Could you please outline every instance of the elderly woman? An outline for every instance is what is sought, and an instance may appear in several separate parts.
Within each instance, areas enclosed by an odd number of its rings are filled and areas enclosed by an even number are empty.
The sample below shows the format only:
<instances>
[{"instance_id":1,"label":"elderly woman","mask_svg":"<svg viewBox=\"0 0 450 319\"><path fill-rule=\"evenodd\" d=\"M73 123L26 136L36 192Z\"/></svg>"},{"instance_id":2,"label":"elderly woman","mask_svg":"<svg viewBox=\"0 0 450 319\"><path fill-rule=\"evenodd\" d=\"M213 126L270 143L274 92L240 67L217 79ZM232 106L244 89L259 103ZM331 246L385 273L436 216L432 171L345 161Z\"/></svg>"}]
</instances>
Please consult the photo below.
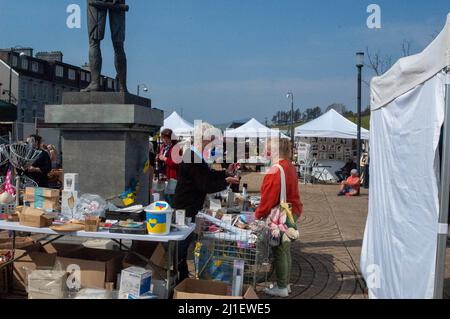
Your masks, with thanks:
<instances>
[{"instance_id":1,"label":"elderly woman","mask_svg":"<svg viewBox=\"0 0 450 319\"><path fill-rule=\"evenodd\" d=\"M354 169L351 172L351 176L345 181L342 182L341 186L340 191L337 196L358 196L360 195L360 191L361 181L359 177L358 170Z\"/></svg>"},{"instance_id":2,"label":"elderly woman","mask_svg":"<svg viewBox=\"0 0 450 319\"><path fill-rule=\"evenodd\" d=\"M279 164L282 168L285 174L286 180L286 192L287 202L291 205L295 224L301 215L303 206L300 199L297 174L296 170L291 161L292 152L290 140L285 139L275 139L266 145L266 151L275 165ZM291 292L290 287L290 279L292 263L291 252L291 241L282 240L279 245L273 248L274 262L274 266L277 280L277 284L272 288L265 291L268 295L287 298ZM274 166L269 171L265 177L261 189L261 199L260 204L255 213L256 219L265 219L272 213L270 212L280 204L281 184L281 172L278 166ZM278 147L273 147L278 143Z\"/></svg>"},{"instance_id":3,"label":"elderly woman","mask_svg":"<svg viewBox=\"0 0 450 319\"><path fill-rule=\"evenodd\" d=\"M178 182L175 193L174 202L175 210L186 210L186 217L195 218L196 214L202 210L207 194L213 194L225 190L231 184L240 184L240 179L234 176L234 165L231 165L227 171L215 171L210 168L205 160L205 156L211 148L214 137L214 128L210 125L206 123L202 123L202 125L196 126L194 144L187 151L183 153L183 161L179 164L178 177ZM188 251L190 245L194 238L193 234L179 244L179 283L189 276L187 261Z\"/></svg>"}]
</instances>

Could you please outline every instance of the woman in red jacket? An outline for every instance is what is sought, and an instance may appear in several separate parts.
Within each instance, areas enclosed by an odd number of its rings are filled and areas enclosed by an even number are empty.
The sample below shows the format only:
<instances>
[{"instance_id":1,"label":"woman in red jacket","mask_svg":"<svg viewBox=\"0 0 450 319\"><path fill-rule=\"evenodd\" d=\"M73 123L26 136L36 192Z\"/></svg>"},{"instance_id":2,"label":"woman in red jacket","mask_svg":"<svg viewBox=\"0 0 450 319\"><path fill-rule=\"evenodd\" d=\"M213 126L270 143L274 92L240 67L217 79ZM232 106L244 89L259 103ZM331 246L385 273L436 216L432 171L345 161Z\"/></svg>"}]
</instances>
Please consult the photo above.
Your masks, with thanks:
<instances>
[{"instance_id":1,"label":"woman in red jacket","mask_svg":"<svg viewBox=\"0 0 450 319\"><path fill-rule=\"evenodd\" d=\"M172 130L168 129L162 130L161 136L163 143L158 159L164 169L163 178L169 182L174 191L176 185L172 185L177 182L177 176L180 162L181 158L181 151L178 145ZM169 193L166 193L166 199L173 207L173 194Z\"/></svg>"},{"instance_id":2,"label":"woman in red jacket","mask_svg":"<svg viewBox=\"0 0 450 319\"><path fill-rule=\"evenodd\" d=\"M271 156L273 164L279 164L283 168L286 178L286 191L287 203L292 204L292 212L296 222L301 215L303 206L300 199L298 183L297 172L290 159L292 155L292 150L290 141L286 139L276 139L268 142L266 147L267 155ZM290 276L292 264L291 251L291 242L283 242L278 246L273 248L274 260L274 264L277 280L277 285L271 289L266 289L266 293L273 296L282 297L288 297L290 292ZM264 219L269 216L273 208L277 207L280 203L281 183L281 173L278 167L274 166L269 171L265 177L261 189L261 199L260 204L255 213L256 219ZM275 146L278 141L278 153L276 148L272 153L271 149Z\"/></svg>"}]
</instances>

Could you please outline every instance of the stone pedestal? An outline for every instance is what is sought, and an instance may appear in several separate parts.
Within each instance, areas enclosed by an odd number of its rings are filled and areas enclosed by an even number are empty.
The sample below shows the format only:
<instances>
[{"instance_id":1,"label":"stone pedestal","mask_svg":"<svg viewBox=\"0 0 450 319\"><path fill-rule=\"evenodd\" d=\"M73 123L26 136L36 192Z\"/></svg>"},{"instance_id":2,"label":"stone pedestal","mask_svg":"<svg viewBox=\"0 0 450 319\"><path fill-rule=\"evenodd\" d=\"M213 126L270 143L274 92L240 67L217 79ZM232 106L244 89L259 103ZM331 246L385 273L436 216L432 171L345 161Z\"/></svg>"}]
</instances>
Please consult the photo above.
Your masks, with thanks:
<instances>
[{"instance_id":1,"label":"stone pedestal","mask_svg":"<svg viewBox=\"0 0 450 319\"><path fill-rule=\"evenodd\" d=\"M45 120L47 124L57 127L61 130L63 168L65 173L79 173L80 194L90 193L99 195L106 199L119 195L132 185L134 180L138 179L140 186L137 203L145 205L149 204L149 174L143 174L144 164L148 160L149 150L149 135L159 130L163 123L163 112L149 107L150 103L141 98L120 93L108 93L98 92L94 93L71 93L63 95L63 105L46 105ZM140 101L145 105L128 104ZM106 102L102 104L101 95ZM119 199L114 202L120 204Z\"/></svg>"}]
</instances>

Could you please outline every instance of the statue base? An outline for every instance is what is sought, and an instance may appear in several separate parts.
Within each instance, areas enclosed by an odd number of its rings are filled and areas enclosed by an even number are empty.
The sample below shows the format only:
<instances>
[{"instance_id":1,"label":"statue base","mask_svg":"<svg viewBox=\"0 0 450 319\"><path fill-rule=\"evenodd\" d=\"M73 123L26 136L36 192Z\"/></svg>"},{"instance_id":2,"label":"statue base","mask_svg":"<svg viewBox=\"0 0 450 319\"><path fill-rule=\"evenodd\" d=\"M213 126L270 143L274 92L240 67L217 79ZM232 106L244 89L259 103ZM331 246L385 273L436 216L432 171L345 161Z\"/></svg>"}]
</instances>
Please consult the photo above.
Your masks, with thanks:
<instances>
[{"instance_id":1,"label":"statue base","mask_svg":"<svg viewBox=\"0 0 450 319\"><path fill-rule=\"evenodd\" d=\"M151 101L152 100L128 93L122 92L106 92L101 91L97 92L64 92L62 100L62 104L73 105L100 104L131 104L148 107L151 107Z\"/></svg>"},{"instance_id":2,"label":"statue base","mask_svg":"<svg viewBox=\"0 0 450 319\"><path fill-rule=\"evenodd\" d=\"M97 194L107 199L120 195L138 181L140 186L137 196L136 204L148 205L150 199L149 194L150 184L148 172L144 174L144 167L149 155L149 138L150 134L157 132L163 124L163 112L146 106L131 104L122 104L118 102L128 102L136 98L126 94L96 93L66 93L63 98L66 103L71 101L75 104L47 105L45 112L45 122L61 130L63 169L65 173L79 173L80 194ZM119 103L108 103L96 100L102 94L107 102L114 100ZM90 98L93 103L82 104L81 101ZM122 202L116 198L113 203L123 206Z\"/></svg>"}]
</instances>

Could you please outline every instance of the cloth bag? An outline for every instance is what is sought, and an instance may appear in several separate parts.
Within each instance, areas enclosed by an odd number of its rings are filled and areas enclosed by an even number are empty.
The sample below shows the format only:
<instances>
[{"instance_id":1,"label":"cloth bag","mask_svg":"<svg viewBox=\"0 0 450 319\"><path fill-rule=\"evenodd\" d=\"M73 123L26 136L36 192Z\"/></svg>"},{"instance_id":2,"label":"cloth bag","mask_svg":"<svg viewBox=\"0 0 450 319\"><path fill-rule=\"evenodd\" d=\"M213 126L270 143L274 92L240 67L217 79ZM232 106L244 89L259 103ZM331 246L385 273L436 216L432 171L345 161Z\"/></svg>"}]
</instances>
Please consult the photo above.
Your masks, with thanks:
<instances>
[{"instance_id":1,"label":"cloth bag","mask_svg":"<svg viewBox=\"0 0 450 319\"><path fill-rule=\"evenodd\" d=\"M297 228L297 224L292 212L292 205L287 202L286 178L284 170L282 166L278 164L273 166L276 167L280 170L281 184L280 203L277 207L273 208L266 220L266 225L270 230L271 238L270 245L275 247L280 245L283 242L292 242L298 240L299 236L299 232Z\"/></svg>"}]
</instances>

